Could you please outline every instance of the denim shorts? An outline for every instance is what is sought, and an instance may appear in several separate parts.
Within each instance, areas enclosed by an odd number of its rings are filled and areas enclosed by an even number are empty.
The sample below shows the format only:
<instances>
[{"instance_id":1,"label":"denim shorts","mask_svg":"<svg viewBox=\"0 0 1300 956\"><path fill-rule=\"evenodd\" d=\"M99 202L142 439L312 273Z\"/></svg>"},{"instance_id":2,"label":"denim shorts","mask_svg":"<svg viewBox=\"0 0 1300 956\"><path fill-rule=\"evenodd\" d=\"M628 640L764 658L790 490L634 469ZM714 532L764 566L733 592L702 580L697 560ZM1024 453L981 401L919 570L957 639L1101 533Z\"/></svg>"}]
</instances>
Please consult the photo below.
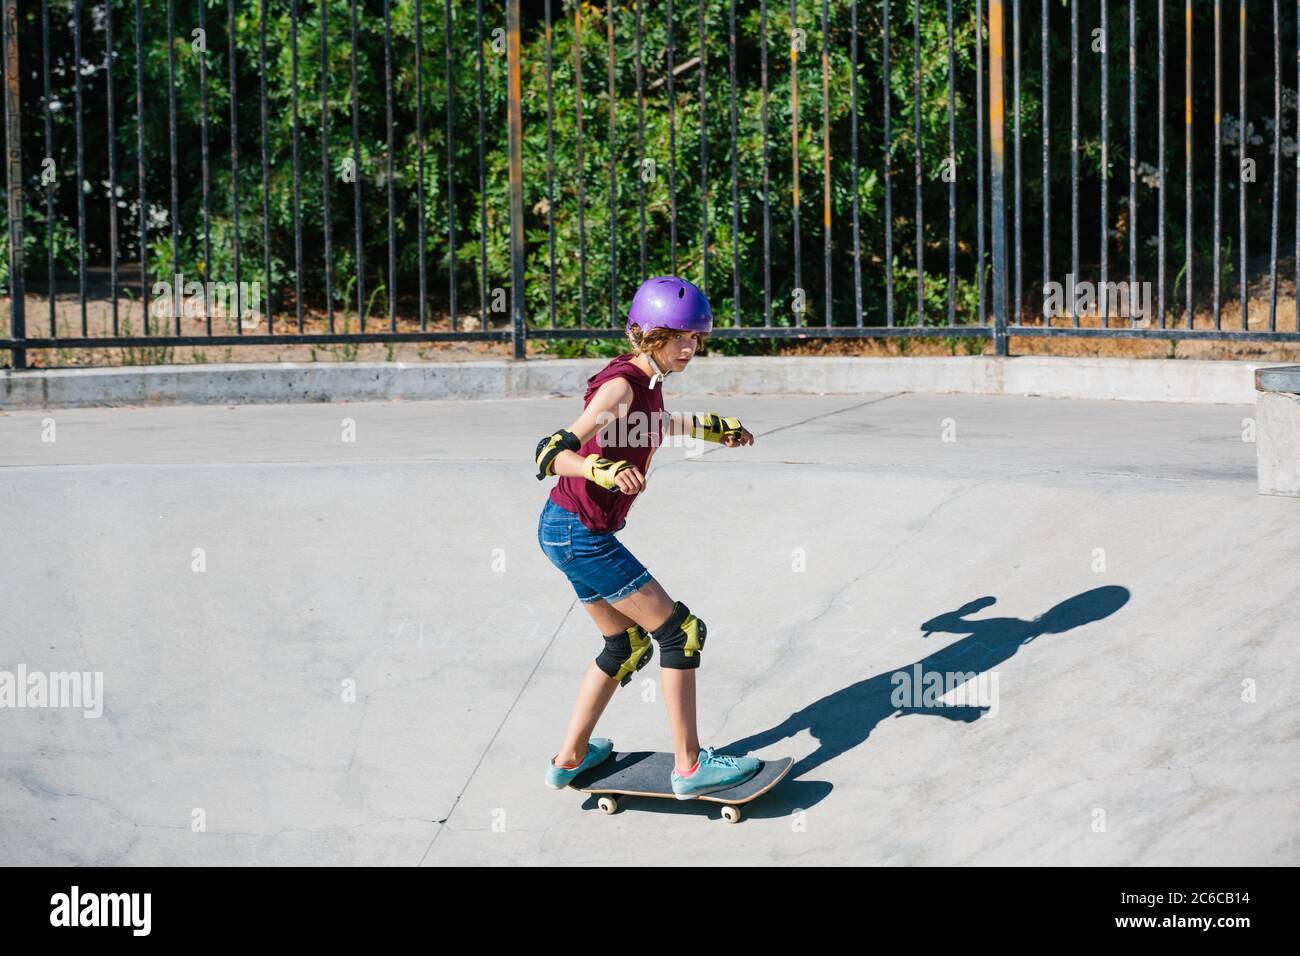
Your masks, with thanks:
<instances>
[{"instance_id":1,"label":"denim shorts","mask_svg":"<svg viewBox=\"0 0 1300 956\"><path fill-rule=\"evenodd\" d=\"M651 580L651 574L616 537L614 532L596 533L586 527L578 515L563 508L548 497L539 518L538 533L539 546L551 562L569 579L581 601L589 604L602 600L614 602L634 593Z\"/></svg>"}]
</instances>

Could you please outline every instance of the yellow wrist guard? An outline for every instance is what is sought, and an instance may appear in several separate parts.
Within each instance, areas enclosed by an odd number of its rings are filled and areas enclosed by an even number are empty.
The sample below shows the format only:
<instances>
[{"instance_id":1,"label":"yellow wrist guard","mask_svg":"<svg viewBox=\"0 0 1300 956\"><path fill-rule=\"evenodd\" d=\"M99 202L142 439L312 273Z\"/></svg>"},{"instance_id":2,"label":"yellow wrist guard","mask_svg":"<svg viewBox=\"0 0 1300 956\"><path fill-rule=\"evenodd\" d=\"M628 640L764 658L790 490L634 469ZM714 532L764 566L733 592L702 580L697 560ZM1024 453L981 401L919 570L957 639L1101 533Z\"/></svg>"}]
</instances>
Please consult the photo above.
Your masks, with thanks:
<instances>
[{"instance_id":1,"label":"yellow wrist guard","mask_svg":"<svg viewBox=\"0 0 1300 956\"><path fill-rule=\"evenodd\" d=\"M583 477L603 488L610 490L618 490L615 478L618 473L634 466L626 460L614 461L602 457L596 454L591 454L586 457L583 469Z\"/></svg>"},{"instance_id":2,"label":"yellow wrist guard","mask_svg":"<svg viewBox=\"0 0 1300 956\"><path fill-rule=\"evenodd\" d=\"M717 443L723 442L725 438L730 437L737 439L741 437L741 424L739 419L733 417L723 418L717 413L710 413L705 417L692 416L691 437Z\"/></svg>"}]
</instances>

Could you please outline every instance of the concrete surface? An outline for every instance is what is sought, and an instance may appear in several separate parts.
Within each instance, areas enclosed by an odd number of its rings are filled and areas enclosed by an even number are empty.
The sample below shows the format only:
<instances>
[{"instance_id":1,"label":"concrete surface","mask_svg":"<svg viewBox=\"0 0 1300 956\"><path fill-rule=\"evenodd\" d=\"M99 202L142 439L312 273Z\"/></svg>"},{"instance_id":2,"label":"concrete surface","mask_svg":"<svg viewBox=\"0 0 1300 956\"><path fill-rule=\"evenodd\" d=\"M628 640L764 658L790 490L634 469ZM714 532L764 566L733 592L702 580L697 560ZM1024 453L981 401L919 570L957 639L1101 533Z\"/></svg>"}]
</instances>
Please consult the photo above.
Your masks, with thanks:
<instances>
[{"instance_id":1,"label":"concrete surface","mask_svg":"<svg viewBox=\"0 0 1300 956\"><path fill-rule=\"evenodd\" d=\"M1257 472L1259 493L1266 494L1300 497L1300 365L1256 371L1257 404Z\"/></svg>"},{"instance_id":2,"label":"concrete surface","mask_svg":"<svg viewBox=\"0 0 1300 956\"><path fill-rule=\"evenodd\" d=\"M0 370L0 409L189 404L273 404L314 402L546 397L581 394L584 380L606 364L607 359L531 359L525 362L501 361L405 363L262 363L16 371ZM1254 373L1279 363L1243 361L1149 360L1039 356L883 357L730 357L716 354L700 358L671 385L677 394L868 394L895 391L1035 396L1155 402L1246 404L1254 402Z\"/></svg>"},{"instance_id":3,"label":"concrete surface","mask_svg":"<svg viewBox=\"0 0 1300 956\"><path fill-rule=\"evenodd\" d=\"M1286 392L1294 394L1300 393L1300 366L1291 365L1262 368L1255 372L1256 388L1262 391L1271 391Z\"/></svg>"},{"instance_id":4,"label":"concrete surface","mask_svg":"<svg viewBox=\"0 0 1300 956\"><path fill-rule=\"evenodd\" d=\"M733 827L706 803L633 800L607 818L582 794L543 787L544 762L558 748L580 678L601 640L567 582L538 550L535 522L547 491L530 461L537 438L577 416L575 399L13 412L0 415L0 671L101 673L102 717L68 707L0 708L0 864L1295 864L1300 863L1300 641L1300 502L1255 494L1254 451L1241 437L1252 407L1142 404L979 396L726 397L692 403L669 395L669 408L739 415L758 442L687 459L682 448L661 449L620 539L710 627L698 699L703 744L797 758L792 774ZM597 731L623 749L668 748L670 740L654 665L617 693ZM896 676L977 675L983 707L893 699Z\"/></svg>"}]
</instances>

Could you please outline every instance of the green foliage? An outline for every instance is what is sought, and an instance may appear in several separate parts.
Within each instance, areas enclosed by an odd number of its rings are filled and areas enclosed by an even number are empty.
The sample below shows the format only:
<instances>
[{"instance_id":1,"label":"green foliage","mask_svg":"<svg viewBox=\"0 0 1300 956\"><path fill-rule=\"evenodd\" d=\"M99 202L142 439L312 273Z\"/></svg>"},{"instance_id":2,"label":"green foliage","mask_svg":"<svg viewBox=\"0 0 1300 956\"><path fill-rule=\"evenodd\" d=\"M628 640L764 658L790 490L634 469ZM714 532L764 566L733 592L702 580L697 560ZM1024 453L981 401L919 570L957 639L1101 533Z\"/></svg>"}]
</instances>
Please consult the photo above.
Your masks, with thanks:
<instances>
[{"instance_id":1,"label":"green foliage","mask_svg":"<svg viewBox=\"0 0 1300 956\"><path fill-rule=\"evenodd\" d=\"M643 276L674 272L707 286L719 325L790 325L795 288L806 293L808 324L821 324L829 296L836 325L854 324L859 274L865 322L885 321L886 260L893 259L897 324L946 324L950 292L961 324L978 321L978 151L975 1L954 0L951 77L946 0L891 0L888 80L884 83L882 3L828 0L825 32L818 0L766 4L766 138L763 126L762 25L758 0L738 0L733 212L729 3L702 4L685 1L673 5L673 102L669 103L667 5L645 4L638 55L636 4L552 0L555 21L548 35L540 4L525 4L522 38L523 184L526 313L536 325L621 327L627 303ZM242 278L262 281L278 311L290 308L297 281L311 307L325 306L327 240L332 258L334 306L387 320L387 286L398 289L400 318L412 322L422 254L434 316L446 311L454 286L459 313L475 312L510 280L505 4L454 0L449 34L442 3L422 2L421 56L415 50L415 0L391 2L392 125L387 118L383 6L358 3L354 57L351 0L299 0L294 80L290 0L268 0L262 70L260 3L241 0L235 21L238 163L232 175L228 5L207 0L205 44L196 40L197 7L176 9L177 252L173 257L167 0L143 0L144 157L137 156L135 0L113 0L115 126L108 130L102 32L86 12L83 87L86 220L91 261L107 261L109 208L117 209L120 262L139 256L139 207L147 217L150 272L233 280L236 233ZM46 240L38 174L47 151L57 170L55 249L60 269L75 268L77 185L70 29L51 32L54 95L53 146L45 144L40 83L24 82L24 168L29 173L26 260L33 276L44 268ZM1052 5L1053 138L1054 262L1064 264L1070 236L1061 196L1069 184L1068 5ZM1030 212L1041 208L1042 79L1038 66L1039 4L1022 5L1024 201ZM1081 24L1080 157L1086 209L1102 167L1098 105L1102 71L1088 45L1097 11L1087 8ZM1119 218L1125 190L1127 17L1111 11L1111 214ZM41 47L40 6L20 7L22 52L37 64ZM916 176L923 181L924 318L916 302ZM1153 49L1155 11L1138 10L1139 50ZM1142 60L1136 96L1145 110L1156 84L1154 69ZM615 342L556 344L558 354L604 354ZM1038 222L1026 216L1026 263L1040 257ZM1014 172L1011 63L1008 59L1008 177ZM853 160L855 6L857 11L857 164ZM267 93L267 180L263 184L261 85ZM111 134L117 163L117 193L109 195L106 157ZM1096 250L1101 234L1091 214L1083 226L1083 246ZM1154 190L1144 183L1138 196L1147 234ZM891 175L884 170L886 90L889 104ZM943 175L952 123L953 195ZM263 226L270 224L270 277L264 276ZM204 96L207 116L208 183L202 173ZM1154 164L1152 137L1142 135L1138 156ZM396 274L389 275L389 188ZM329 137L328 176L322 170L322 119ZM957 248L949 250L949 200L956 222ZM297 276L295 221L302 234L302 270ZM763 316L765 274L770 280L772 313ZM764 232L764 146L770 231ZM949 290L949 251L956 259L957 283ZM825 193L829 193L831 225L822 224ZM1252 84L1251 103L1272 102ZM1213 92L1198 79L1196 103ZM1198 202L1213 184L1196 182ZM1180 241L1171 215L1170 249ZM714 340L719 353L741 346ZM1170 135L1170 163L1181 145ZM145 166L144 197L135 173ZM984 190L985 229L992 201ZM1155 257L1143 244L1143 267Z\"/></svg>"}]
</instances>

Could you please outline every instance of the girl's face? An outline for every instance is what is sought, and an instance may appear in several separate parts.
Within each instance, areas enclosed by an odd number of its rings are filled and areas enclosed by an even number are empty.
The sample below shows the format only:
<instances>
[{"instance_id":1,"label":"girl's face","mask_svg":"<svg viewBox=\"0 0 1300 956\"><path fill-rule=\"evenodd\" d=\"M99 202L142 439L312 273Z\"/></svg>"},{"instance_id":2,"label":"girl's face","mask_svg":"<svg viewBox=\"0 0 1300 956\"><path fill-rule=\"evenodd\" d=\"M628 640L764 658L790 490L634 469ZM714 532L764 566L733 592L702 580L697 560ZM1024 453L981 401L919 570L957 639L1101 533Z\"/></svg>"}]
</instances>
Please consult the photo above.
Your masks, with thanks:
<instances>
[{"instance_id":1,"label":"girl's face","mask_svg":"<svg viewBox=\"0 0 1300 956\"><path fill-rule=\"evenodd\" d=\"M698 348L698 333L682 332L665 344L656 355L663 367L676 371L684 370Z\"/></svg>"}]
</instances>

